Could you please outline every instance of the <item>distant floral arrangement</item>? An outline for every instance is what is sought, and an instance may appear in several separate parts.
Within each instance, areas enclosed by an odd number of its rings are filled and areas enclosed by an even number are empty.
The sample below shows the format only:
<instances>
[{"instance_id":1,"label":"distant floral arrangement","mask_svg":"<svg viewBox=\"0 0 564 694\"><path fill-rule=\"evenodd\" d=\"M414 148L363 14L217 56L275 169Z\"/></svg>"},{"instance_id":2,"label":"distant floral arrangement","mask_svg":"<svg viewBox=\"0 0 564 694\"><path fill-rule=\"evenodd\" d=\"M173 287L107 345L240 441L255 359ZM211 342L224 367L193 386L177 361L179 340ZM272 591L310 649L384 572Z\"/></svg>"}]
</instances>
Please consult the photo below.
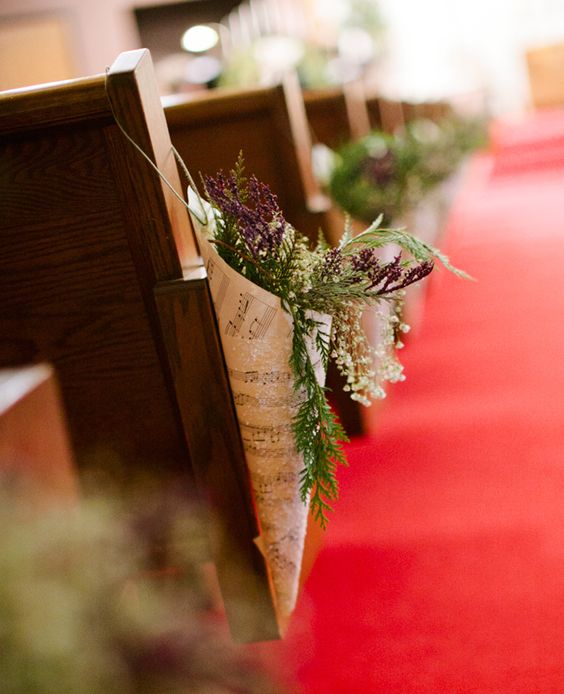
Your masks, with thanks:
<instances>
[{"instance_id":1,"label":"distant floral arrangement","mask_svg":"<svg viewBox=\"0 0 564 694\"><path fill-rule=\"evenodd\" d=\"M449 116L437 123L422 119L415 120L407 124L394 135L376 131L363 138L345 145L336 152L333 158L327 182L329 193L339 206L354 218L368 223L382 213L386 224L398 219L420 202L428 192L454 172L466 154L486 142L485 129L483 120Z\"/></svg>"}]
</instances>

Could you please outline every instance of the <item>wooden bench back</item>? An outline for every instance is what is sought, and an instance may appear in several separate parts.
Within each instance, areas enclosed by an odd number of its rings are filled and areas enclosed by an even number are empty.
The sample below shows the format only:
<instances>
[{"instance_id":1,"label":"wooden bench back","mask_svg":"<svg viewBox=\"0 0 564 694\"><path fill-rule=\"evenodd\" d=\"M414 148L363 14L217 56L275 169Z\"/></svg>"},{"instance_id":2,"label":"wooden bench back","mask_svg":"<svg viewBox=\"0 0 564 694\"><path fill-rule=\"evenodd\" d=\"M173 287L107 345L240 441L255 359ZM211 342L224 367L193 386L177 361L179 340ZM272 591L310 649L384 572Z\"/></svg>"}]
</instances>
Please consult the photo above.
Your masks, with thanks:
<instances>
[{"instance_id":1,"label":"wooden bench back","mask_svg":"<svg viewBox=\"0 0 564 694\"><path fill-rule=\"evenodd\" d=\"M283 84L273 87L242 90L224 90L191 97L169 97L162 99L172 141L191 170L193 177L197 172L211 173L231 168L241 150L244 154L247 171L270 185L277 196L288 221L315 241L320 227L330 242L336 244L343 230L344 220L342 214L331 206L329 199L322 194L313 174L311 162L311 140L301 91L295 77L291 75ZM327 377L341 420L350 435L360 434L363 430L359 406L343 393L340 379L331 368Z\"/></svg>"},{"instance_id":2,"label":"wooden bench back","mask_svg":"<svg viewBox=\"0 0 564 694\"><path fill-rule=\"evenodd\" d=\"M403 118L407 122L417 119L427 119L437 123L449 115L453 111L447 101L429 101L427 102L402 102Z\"/></svg>"},{"instance_id":3,"label":"wooden bench back","mask_svg":"<svg viewBox=\"0 0 564 694\"><path fill-rule=\"evenodd\" d=\"M304 98L307 115L315 141L322 143L334 149L347 142L362 137L370 132L370 120L362 84L358 82L350 82L340 87L333 87L324 89L308 90L304 92Z\"/></svg>"},{"instance_id":4,"label":"wooden bench back","mask_svg":"<svg viewBox=\"0 0 564 694\"><path fill-rule=\"evenodd\" d=\"M241 638L267 638L276 634L264 563L252 541L257 532L244 458L206 279L202 268L196 265L198 256L186 209L122 134L115 119L155 163L177 191L181 190L148 50L122 53L105 76L4 93L0 97L0 356L0 367L47 360L53 363L59 377L77 464L120 468L125 479L143 477L148 470L159 480L170 476L191 487L190 461L201 490L227 530L215 539L214 552L226 605L234 631ZM237 605L252 605L251 611L243 616Z\"/></svg>"},{"instance_id":5,"label":"wooden bench back","mask_svg":"<svg viewBox=\"0 0 564 694\"><path fill-rule=\"evenodd\" d=\"M538 109L564 106L564 42L530 48L525 53L526 66L532 103L533 107Z\"/></svg>"},{"instance_id":6,"label":"wooden bench back","mask_svg":"<svg viewBox=\"0 0 564 694\"><path fill-rule=\"evenodd\" d=\"M77 459L83 466L90 458L115 457L128 467L130 462L146 460L156 465L185 464L186 456L170 390L170 378L163 370L157 339L158 321L152 293L157 281L183 277L175 236L190 250L190 232L185 214L115 126L105 89L103 76L2 94L0 98L1 173L0 232L2 242L0 364L7 367L49 358L59 373ZM148 129L146 87L138 85L136 77L146 76L143 64L113 74L108 84L127 83L127 87L115 89L115 111L131 111L121 118L131 133L171 176L177 174L167 146L164 121Z\"/></svg>"},{"instance_id":7,"label":"wooden bench back","mask_svg":"<svg viewBox=\"0 0 564 694\"><path fill-rule=\"evenodd\" d=\"M404 116L401 102L385 99L379 96L369 95L366 99L366 104L368 111L372 129L377 129L391 134L399 127L404 124Z\"/></svg>"},{"instance_id":8,"label":"wooden bench back","mask_svg":"<svg viewBox=\"0 0 564 694\"><path fill-rule=\"evenodd\" d=\"M258 178L268 184L276 194L288 221L314 240L320 226L329 238L336 240L342 232L341 220L334 215L328 198L322 194L313 174L311 159L311 141L301 92L296 79L291 75L282 85L241 90L223 89L207 93L180 97L165 97L163 102L172 142L188 165L195 180L199 184L199 174L214 174L220 169L231 170L241 150L245 160L247 172L256 174Z\"/></svg>"}]
</instances>

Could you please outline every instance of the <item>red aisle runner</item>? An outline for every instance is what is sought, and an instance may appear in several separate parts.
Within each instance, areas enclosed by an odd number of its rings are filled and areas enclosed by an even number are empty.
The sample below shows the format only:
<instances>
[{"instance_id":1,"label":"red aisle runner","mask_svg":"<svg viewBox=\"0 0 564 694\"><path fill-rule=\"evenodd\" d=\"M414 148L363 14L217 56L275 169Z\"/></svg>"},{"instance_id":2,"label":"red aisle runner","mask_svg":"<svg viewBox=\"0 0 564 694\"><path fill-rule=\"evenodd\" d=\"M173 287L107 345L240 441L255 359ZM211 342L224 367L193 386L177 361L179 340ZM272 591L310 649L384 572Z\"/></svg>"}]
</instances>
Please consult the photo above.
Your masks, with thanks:
<instances>
[{"instance_id":1,"label":"red aisle runner","mask_svg":"<svg viewBox=\"0 0 564 694\"><path fill-rule=\"evenodd\" d=\"M342 492L322 550L305 587L286 640L259 649L291 684L290 692L349 694L357 692L408 693L563 693L564 684L564 166L536 167L513 176L497 170L493 159L484 155L473 161L450 221L446 249L454 263L477 278L477 283L465 282L438 270L431 282L424 321L402 356L408 381L395 387L376 425L374 438L356 441L349 448L350 468L342 471Z\"/></svg>"}]
</instances>

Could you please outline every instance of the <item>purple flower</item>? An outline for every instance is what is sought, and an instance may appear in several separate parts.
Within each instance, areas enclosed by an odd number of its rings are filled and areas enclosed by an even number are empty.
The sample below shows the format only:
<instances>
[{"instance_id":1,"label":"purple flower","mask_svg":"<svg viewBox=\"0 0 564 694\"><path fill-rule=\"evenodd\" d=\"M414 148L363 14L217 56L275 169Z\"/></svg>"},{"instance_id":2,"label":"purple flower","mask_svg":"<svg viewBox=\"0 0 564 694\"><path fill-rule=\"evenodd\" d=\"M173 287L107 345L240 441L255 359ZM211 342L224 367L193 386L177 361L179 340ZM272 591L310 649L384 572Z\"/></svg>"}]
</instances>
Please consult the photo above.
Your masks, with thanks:
<instances>
[{"instance_id":1,"label":"purple flower","mask_svg":"<svg viewBox=\"0 0 564 694\"><path fill-rule=\"evenodd\" d=\"M229 217L236 222L239 233L251 255L255 258L276 253L282 244L286 223L278 204L277 199L268 186L253 176L247 181L240 178L233 172L226 176L221 170L215 177L206 176L204 180L207 193L210 199L217 207L224 217Z\"/></svg>"},{"instance_id":2,"label":"purple flower","mask_svg":"<svg viewBox=\"0 0 564 694\"><path fill-rule=\"evenodd\" d=\"M397 273L396 264L397 259L392 263L383 263L376 250L372 248L366 247L351 257L351 265L353 269L357 274L356 281L361 281L366 279L370 281L369 290L376 286L385 279L390 279L390 281L396 278Z\"/></svg>"},{"instance_id":3,"label":"purple flower","mask_svg":"<svg viewBox=\"0 0 564 694\"><path fill-rule=\"evenodd\" d=\"M374 249L367 247L363 248L357 253L351 257L351 264L353 269L357 272L368 275L373 272L380 262Z\"/></svg>"},{"instance_id":4,"label":"purple flower","mask_svg":"<svg viewBox=\"0 0 564 694\"><path fill-rule=\"evenodd\" d=\"M362 171L372 182L379 186L384 186L392 180L395 174L395 154L387 148L382 155L378 156L371 155L364 160L362 164Z\"/></svg>"},{"instance_id":5,"label":"purple flower","mask_svg":"<svg viewBox=\"0 0 564 694\"><path fill-rule=\"evenodd\" d=\"M321 270L321 279L329 279L337 277L342 273L344 257L341 248L332 248L325 254Z\"/></svg>"},{"instance_id":6,"label":"purple flower","mask_svg":"<svg viewBox=\"0 0 564 694\"><path fill-rule=\"evenodd\" d=\"M383 294L393 292L404 288L428 275L434 267L433 261L423 261L407 268L402 267L402 257L400 252L391 262L385 263L380 259L376 250L372 248L363 248L350 258L352 268L357 274L357 281L367 280L371 283L367 289L377 289L376 294Z\"/></svg>"},{"instance_id":7,"label":"purple flower","mask_svg":"<svg viewBox=\"0 0 564 694\"><path fill-rule=\"evenodd\" d=\"M435 263L427 260L406 268L401 268L401 254L398 254L393 261L385 266L386 271L383 283L379 288L377 292L379 294L394 292L405 288L411 284L426 277L433 269ZM372 286L376 286L379 282L375 282Z\"/></svg>"},{"instance_id":8,"label":"purple flower","mask_svg":"<svg viewBox=\"0 0 564 694\"><path fill-rule=\"evenodd\" d=\"M400 284L392 289L394 290L404 288L424 278L430 274L434 267L434 261L426 260L408 269L404 274Z\"/></svg>"}]
</instances>

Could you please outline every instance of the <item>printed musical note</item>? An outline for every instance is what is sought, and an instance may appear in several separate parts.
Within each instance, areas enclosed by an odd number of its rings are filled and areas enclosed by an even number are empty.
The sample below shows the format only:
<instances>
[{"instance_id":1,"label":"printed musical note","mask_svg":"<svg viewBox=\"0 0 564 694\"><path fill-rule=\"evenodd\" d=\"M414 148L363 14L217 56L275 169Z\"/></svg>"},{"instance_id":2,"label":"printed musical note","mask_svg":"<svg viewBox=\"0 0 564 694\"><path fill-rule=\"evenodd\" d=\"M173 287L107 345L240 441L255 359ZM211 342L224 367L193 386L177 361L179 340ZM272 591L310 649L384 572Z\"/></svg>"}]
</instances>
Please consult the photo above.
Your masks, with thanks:
<instances>
[{"instance_id":1,"label":"printed musical note","mask_svg":"<svg viewBox=\"0 0 564 694\"><path fill-rule=\"evenodd\" d=\"M239 392L233 390L233 394L235 405L239 407L251 406L255 407L259 406L269 408L298 407L303 401L304 397L303 393L298 392L294 392L285 397L266 395L253 396L247 393Z\"/></svg>"},{"instance_id":2,"label":"printed musical note","mask_svg":"<svg viewBox=\"0 0 564 694\"><path fill-rule=\"evenodd\" d=\"M260 426L241 423L240 425L243 442L247 442L257 444L263 443L276 444L280 443L281 439L286 438L292 441L292 428L291 424L278 425L272 426Z\"/></svg>"},{"instance_id":3,"label":"printed musical note","mask_svg":"<svg viewBox=\"0 0 564 694\"><path fill-rule=\"evenodd\" d=\"M249 309L254 300L254 297L248 293L240 293L239 297L237 310L235 316L226 323L225 333L230 336L234 337L239 335Z\"/></svg>"},{"instance_id":4,"label":"printed musical note","mask_svg":"<svg viewBox=\"0 0 564 694\"><path fill-rule=\"evenodd\" d=\"M262 375L261 382L265 385L281 383L285 383L293 380L292 374L288 371L283 372L278 370L271 370L273 371L264 372Z\"/></svg>"},{"instance_id":5,"label":"printed musical note","mask_svg":"<svg viewBox=\"0 0 564 694\"><path fill-rule=\"evenodd\" d=\"M258 488L269 488L275 485L292 483L299 479L299 476L296 471L287 469L269 473L257 473L254 477L253 481Z\"/></svg>"},{"instance_id":6,"label":"printed musical note","mask_svg":"<svg viewBox=\"0 0 564 694\"><path fill-rule=\"evenodd\" d=\"M268 548L267 552L270 564L280 570L288 571L295 568L295 564L283 550L278 543L272 543Z\"/></svg>"},{"instance_id":7,"label":"printed musical note","mask_svg":"<svg viewBox=\"0 0 564 694\"><path fill-rule=\"evenodd\" d=\"M246 452L251 455L258 455L262 458L271 460L276 459L285 460L289 457L295 455L295 444L293 436L291 424L262 426L240 423L241 435L243 446ZM275 474L282 474L279 469Z\"/></svg>"},{"instance_id":8,"label":"printed musical note","mask_svg":"<svg viewBox=\"0 0 564 694\"><path fill-rule=\"evenodd\" d=\"M261 318L254 317L249 327L249 337L252 339L259 339L264 337L274 318L276 311L273 307L265 306L264 312Z\"/></svg>"},{"instance_id":9,"label":"printed musical note","mask_svg":"<svg viewBox=\"0 0 564 694\"><path fill-rule=\"evenodd\" d=\"M262 385L270 385L278 383L289 383L293 381L293 375L289 370L285 371L275 370L263 372L255 371L243 371L229 368L228 371L230 379L241 381L245 383L254 383Z\"/></svg>"},{"instance_id":10,"label":"printed musical note","mask_svg":"<svg viewBox=\"0 0 564 694\"><path fill-rule=\"evenodd\" d=\"M237 406L253 405L254 406L259 404L259 400L257 398L245 393L235 392L233 390L233 396L236 407Z\"/></svg>"},{"instance_id":11,"label":"printed musical note","mask_svg":"<svg viewBox=\"0 0 564 694\"><path fill-rule=\"evenodd\" d=\"M292 431L292 425L288 423L277 425L272 426L266 425L256 425L241 423L241 426L254 432L267 433L271 432L275 432L276 436L278 436L282 433L287 433Z\"/></svg>"}]
</instances>

